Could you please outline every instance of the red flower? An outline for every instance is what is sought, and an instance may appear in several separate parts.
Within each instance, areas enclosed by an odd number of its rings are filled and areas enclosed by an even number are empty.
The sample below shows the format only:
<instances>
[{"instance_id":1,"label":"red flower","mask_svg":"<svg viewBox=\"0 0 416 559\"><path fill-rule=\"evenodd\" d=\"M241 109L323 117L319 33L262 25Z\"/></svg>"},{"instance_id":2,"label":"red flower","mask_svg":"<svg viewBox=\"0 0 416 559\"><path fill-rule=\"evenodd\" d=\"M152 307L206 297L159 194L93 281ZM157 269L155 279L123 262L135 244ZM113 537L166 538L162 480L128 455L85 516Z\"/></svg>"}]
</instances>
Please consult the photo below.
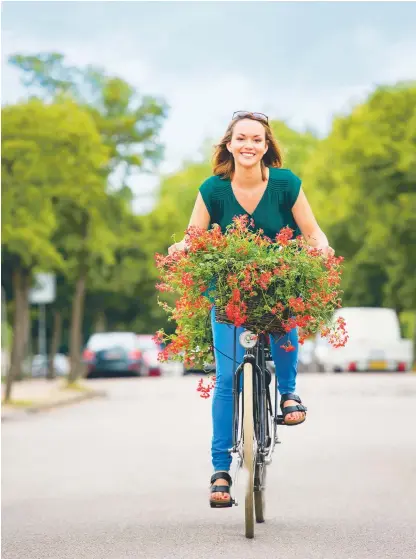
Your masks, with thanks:
<instances>
[{"instance_id":1,"label":"red flower","mask_svg":"<svg viewBox=\"0 0 416 559\"><path fill-rule=\"evenodd\" d=\"M290 352L295 350L296 349L295 346L292 345L290 341L288 341L287 344L279 346L281 347L279 348L283 348L286 352Z\"/></svg>"},{"instance_id":2,"label":"red flower","mask_svg":"<svg viewBox=\"0 0 416 559\"><path fill-rule=\"evenodd\" d=\"M230 301L226 306L225 310L227 317L234 325L238 327L243 325L247 321L247 316L245 313L247 309L247 305L243 302L237 302Z\"/></svg>"},{"instance_id":3,"label":"red flower","mask_svg":"<svg viewBox=\"0 0 416 559\"><path fill-rule=\"evenodd\" d=\"M165 292L174 292L174 290L172 286L166 283L157 283L156 286L155 286L158 291Z\"/></svg>"},{"instance_id":4,"label":"red flower","mask_svg":"<svg viewBox=\"0 0 416 559\"><path fill-rule=\"evenodd\" d=\"M202 378L198 381L197 391L201 393L199 397L206 399L210 397L210 393L215 387L216 380L216 376L212 376L211 378L211 382L205 386L204 381Z\"/></svg>"},{"instance_id":5,"label":"red flower","mask_svg":"<svg viewBox=\"0 0 416 559\"><path fill-rule=\"evenodd\" d=\"M240 289L235 288L232 292L232 301L235 302L239 302L241 299L241 294L239 290Z\"/></svg>"},{"instance_id":6,"label":"red flower","mask_svg":"<svg viewBox=\"0 0 416 559\"><path fill-rule=\"evenodd\" d=\"M259 284L262 289L265 290L267 289L270 283L272 277L272 273L270 272L263 272L260 276L258 282L259 280Z\"/></svg>"},{"instance_id":7,"label":"red flower","mask_svg":"<svg viewBox=\"0 0 416 559\"><path fill-rule=\"evenodd\" d=\"M277 243L281 245L282 246L286 246L289 244L289 240L292 239L294 230L288 227L285 227L281 229L281 230L276 236L275 238Z\"/></svg>"},{"instance_id":8,"label":"red flower","mask_svg":"<svg viewBox=\"0 0 416 559\"><path fill-rule=\"evenodd\" d=\"M305 305L303 299L299 297L297 298L289 298L288 304L294 311L299 312L303 312L305 309Z\"/></svg>"},{"instance_id":9,"label":"red flower","mask_svg":"<svg viewBox=\"0 0 416 559\"><path fill-rule=\"evenodd\" d=\"M182 282L184 286L189 287L193 286L194 284L194 282L190 273L185 272L182 276Z\"/></svg>"},{"instance_id":10,"label":"red flower","mask_svg":"<svg viewBox=\"0 0 416 559\"><path fill-rule=\"evenodd\" d=\"M152 338L152 339L156 344L160 344L164 341L163 332L160 330L156 332Z\"/></svg>"}]
</instances>

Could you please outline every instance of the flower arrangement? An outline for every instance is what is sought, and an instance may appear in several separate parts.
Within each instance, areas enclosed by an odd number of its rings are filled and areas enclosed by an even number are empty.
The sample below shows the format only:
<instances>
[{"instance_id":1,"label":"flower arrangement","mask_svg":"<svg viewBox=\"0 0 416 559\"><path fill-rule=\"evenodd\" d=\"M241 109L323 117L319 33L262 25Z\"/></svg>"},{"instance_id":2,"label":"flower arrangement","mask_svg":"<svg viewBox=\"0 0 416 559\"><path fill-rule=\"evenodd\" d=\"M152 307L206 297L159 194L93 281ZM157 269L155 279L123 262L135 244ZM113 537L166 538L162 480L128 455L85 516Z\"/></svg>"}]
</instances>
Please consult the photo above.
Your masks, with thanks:
<instances>
[{"instance_id":1,"label":"flower arrangement","mask_svg":"<svg viewBox=\"0 0 416 559\"><path fill-rule=\"evenodd\" d=\"M335 347L344 346L348 338L345 327L345 322L341 317L333 324L332 319L334 310L341 306L341 293L340 286L343 258L334 256L324 257L321 251L310 247L301 235L293 239L293 231L288 227L283 228L273 240L265 236L263 230L253 231L254 222L246 216L237 216L224 234L218 224L206 231L191 226L187 231L187 249L167 256L156 254L156 263L160 276L160 282L155 286L159 291L176 294L177 298L173 307L165 301L158 301L172 320L176 321L176 331L168 336L162 329L156 333L155 339L166 344L165 348L159 355L160 362L170 359L183 361L187 365L202 365L213 361L210 313L215 305L217 320L248 328L255 333L266 332L278 332L282 336L295 327L299 327L299 340L301 344L309 337L319 331ZM287 351L292 351L294 347L287 343L282 346ZM202 396L207 397L201 384L200 391Z\"/></svg>"}]
</instances>

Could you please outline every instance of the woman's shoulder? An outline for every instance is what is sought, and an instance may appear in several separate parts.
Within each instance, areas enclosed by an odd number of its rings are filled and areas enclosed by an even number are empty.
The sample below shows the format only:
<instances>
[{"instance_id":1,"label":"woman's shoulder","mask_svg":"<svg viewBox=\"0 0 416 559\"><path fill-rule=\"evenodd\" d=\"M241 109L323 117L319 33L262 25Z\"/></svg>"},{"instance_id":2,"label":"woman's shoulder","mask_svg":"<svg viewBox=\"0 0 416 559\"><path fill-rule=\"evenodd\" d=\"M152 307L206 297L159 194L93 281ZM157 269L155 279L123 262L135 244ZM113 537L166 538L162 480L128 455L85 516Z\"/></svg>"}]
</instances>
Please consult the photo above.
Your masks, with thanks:
<instances>
[{"instance_id":1,"label":"woman's shoulder","mask_svg":"<svg viewBox=\"0 0 416 559\"><path fill-rule=\"evenodd\" d=\"M302 180L289 169L279 168L270 168L269 177L269 188L274 195L279 197L283 193L286 205L290 208L292 208L296 201L300 192Z\"/></svg>"},{"instance_id":2,"label":"woman's shoulder","mask_svg":"<svg viewBox=\"0 0 416 559\"><path fill-rule=\"evenodd\" d=\"M217 175L213 175L204 180L199 189L202 194L208 194L210 195L219 193L227 190L227 188L229 185L229 181L225 180Z\"/></svg>"},{"instance_id":3,"label":"woman's shoulder","mask_svg":"<svg viewBox=\"0 0 416 559\"><path fill-rule=\"evenodd\" d=\"M289 186L296 183L300 180L298 176L289 169L283 168L269 167L269 181L279 183L283 186Z\"/></svg>"}]
</instances>

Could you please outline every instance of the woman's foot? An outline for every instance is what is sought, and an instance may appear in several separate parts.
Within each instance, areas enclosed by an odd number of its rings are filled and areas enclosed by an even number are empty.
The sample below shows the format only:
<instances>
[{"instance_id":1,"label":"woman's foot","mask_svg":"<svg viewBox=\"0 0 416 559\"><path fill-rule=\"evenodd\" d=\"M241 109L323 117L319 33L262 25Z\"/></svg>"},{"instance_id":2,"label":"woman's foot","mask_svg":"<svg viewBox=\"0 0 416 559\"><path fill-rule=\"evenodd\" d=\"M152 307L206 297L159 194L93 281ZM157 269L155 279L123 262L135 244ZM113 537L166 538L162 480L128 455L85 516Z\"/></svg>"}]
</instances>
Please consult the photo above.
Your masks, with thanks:
<instances>
[{"instance_id":1,"label":"woman's foot","mask_svg":"<svg viewBox=\"0 0 416 559\"><path fill-rule=\"evenodd\" d=\"M230 493L216 492L211 494L211 500L222 501L226 502L230 500ZM215 483L217 485L222 485L229 486L228 482L224 479L223 478L219 478Z\"/></svg>"},{"instance_id":2,"label":"woman's foot","mask_svg":"<svg viewBox=\"0 0 416 559\"><path fill-rule=\"evenodd\" d=\"M281 408L284 416L284 423L288 425L296 425L301 423L305 421L307 408L303 405L300 398L295 394L290 393L282 396L281 404ZM288 408L292 408L288 414L283 412Z\"/></svg>"},{"instance_id":3,"label":"woman's foot","mask_svg":"<svg viewBox=\"0 0 416 559\"><path fill-rule=\"evenodd\" d=\"M306 415L305 412L295 411L297 412L290 413L286 415L285 419L285 423L296 423L300 422L304 420ZM295 406L298 404L293 400L288 400L283 404L283 408L285 408L291 406Z\"/></svg>"},{"instance_id":4,"label":"woman's foot","mask_svg":"<svg viewBox=\"0 0 416 559\"><path fill-rule=\"evenodd\" d=\"M231 496L229 490L219 491L220 490L215 491L216 488L221 489L219 488L224 487L229 488L231 484L231 479L228 472L222 471L218 471L211 477L211 490L210 499L211 503L214 502L221 504L225 504L230 502ZM225 477L221 477L222 474Z\"/></svg>"}]
</instances>

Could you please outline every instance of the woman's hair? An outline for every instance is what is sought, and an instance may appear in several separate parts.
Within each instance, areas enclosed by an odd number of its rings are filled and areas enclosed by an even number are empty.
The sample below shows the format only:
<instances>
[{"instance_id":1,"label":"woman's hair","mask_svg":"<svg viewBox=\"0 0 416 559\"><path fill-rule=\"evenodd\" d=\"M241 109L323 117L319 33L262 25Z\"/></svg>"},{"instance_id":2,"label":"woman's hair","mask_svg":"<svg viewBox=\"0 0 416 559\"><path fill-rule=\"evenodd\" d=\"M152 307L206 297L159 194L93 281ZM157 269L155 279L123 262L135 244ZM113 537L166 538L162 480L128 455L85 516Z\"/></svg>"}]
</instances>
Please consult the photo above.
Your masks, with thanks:
<instances>
[{"instance_id":1,"label":"woman's hair","mask_svg":"<svg viewBox=\"0 0 416 559\"><path fill-rule=\"evenodd\" d=\"M253 116L247 115L242 118L240 117L232 120L219 144L215 146L215 150L212 158L213 170L214 175L218 175L225 179L232 179L235 168L233 155L227 150L227 145L231 140L234 128L237 122L246 118L255 120L261 123L265 130L265 138L268 149L261 160L262 176L264 181L266 178L265 167L274 167L281 168L283 163L282 152L278 144L268 123Z\"/></svg>"}]
</instances>

